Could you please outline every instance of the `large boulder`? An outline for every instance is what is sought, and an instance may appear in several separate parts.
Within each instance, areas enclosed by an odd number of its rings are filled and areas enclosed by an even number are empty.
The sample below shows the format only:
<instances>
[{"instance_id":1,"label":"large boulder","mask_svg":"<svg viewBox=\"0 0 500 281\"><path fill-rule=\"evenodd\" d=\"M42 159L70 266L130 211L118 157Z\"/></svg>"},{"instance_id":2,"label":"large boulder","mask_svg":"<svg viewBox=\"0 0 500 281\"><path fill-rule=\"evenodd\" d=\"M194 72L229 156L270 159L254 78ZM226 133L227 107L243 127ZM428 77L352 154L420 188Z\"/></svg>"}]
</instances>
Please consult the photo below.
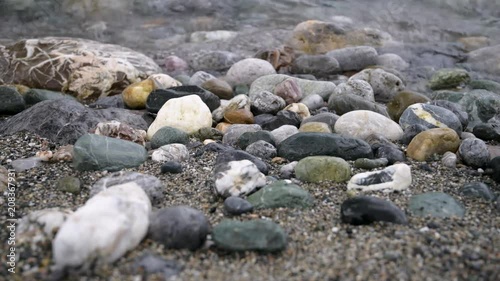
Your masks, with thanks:
<instances>
[{"instance_id":1,"label":"large boulder","mask_svg":"<svg viewBox=\"0 0 500 281\"><path fill-rule=\"evenodd\" d=\"M161 73L160 67L150 58L142 54L121 46L110 44L105 44L90 40L75 38L53 37L47 37L36 39L24 39L0 49L0 84L21 84L29 87L67 92L81 100L96 100L97 98L121 93L128 85L147 78L150 74Z\"/></svg>"}]
</instances>

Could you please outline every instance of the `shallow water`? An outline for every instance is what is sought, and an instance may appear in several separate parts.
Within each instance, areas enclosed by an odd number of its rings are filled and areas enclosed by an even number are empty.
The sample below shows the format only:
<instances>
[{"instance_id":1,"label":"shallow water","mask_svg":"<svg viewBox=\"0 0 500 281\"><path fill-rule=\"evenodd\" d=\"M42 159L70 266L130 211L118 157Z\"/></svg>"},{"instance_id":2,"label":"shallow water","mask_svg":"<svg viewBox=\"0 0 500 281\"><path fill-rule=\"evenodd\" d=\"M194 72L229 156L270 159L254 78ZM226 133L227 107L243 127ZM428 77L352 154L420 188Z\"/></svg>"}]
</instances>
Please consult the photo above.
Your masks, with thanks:
<instances>
[{"instance_id":1,"label":"shallow water","mask_svg":"<svg viewBox=\"0 0 500 281\"><path fill-rule=\"evenodd\" d=\"M147 43L160 39L167 39L201 30L239 30L263 28L270 29L291 29L300 22L309 19L315 19L327 21L337 16L350 17L356 25L378 28L389 33L398 41L415 43L426 42L452 42L461 37L472 36L487 36L493 45L500 42L500 0L494 0L182 0L50 0L2 0L0 4L0 38L15 39L46 36L62 36L81 37L128 46L134 48L151 50L156 45Z\"/></svg>"}]
</instances>

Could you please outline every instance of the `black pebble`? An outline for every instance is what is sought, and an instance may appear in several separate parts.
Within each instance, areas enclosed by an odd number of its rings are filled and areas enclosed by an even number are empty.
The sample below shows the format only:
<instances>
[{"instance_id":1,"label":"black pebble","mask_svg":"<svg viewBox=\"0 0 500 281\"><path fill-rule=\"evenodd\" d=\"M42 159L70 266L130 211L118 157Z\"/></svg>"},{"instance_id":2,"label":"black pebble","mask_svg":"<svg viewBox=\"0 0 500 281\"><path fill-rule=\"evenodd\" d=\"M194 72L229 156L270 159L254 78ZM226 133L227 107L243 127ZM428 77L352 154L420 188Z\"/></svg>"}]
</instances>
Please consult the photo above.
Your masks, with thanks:
<instances>
[{"instance_id":1,"label":"black pebble","mask_svg":"<svg viewBox=\"0 0 500 281\"><path fill-rule=\"evenodd\" d=\"M170 162L165 162L161 167L161 173L182 173L183 169L181 164L177 162L173 161L168 161Z\"/></svg>"},{"instance_id":2,"label":"black pebble","mask_svg":"<svg viewBox=\"0 0 500 281\"><path fill-rule=\"evenodd\" d=\"M224 202L224 207L227 212L231 215L240 215L244 213L251 212L253 209L253 205L249 202L246 200L236 196L232 196L227 198Z\"/></svg>"}]
</instances>

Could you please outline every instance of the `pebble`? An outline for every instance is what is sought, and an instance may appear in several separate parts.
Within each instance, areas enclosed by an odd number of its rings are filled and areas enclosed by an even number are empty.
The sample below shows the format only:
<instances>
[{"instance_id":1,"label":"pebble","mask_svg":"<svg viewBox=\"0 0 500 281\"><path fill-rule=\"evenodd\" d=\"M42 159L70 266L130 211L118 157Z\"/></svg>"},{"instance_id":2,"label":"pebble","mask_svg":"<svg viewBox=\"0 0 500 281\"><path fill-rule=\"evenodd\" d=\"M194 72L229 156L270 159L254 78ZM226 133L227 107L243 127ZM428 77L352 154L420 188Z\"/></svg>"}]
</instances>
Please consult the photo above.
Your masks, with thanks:
<instances>
[{"instance_id":1,"label":"pebble","mask_svg":"<svg viewBox=\"0 0 500 281\"><path fill-rule=\"evenodd\" d=\"M363 69L369 66L375 65L377 61L378 54L376 50L372 47L368 46L357 46L353 47L349 47L333 50L326 53L326 55L337 60L341 70L345 72L348 71L358 71Z\"/></svg>"},{"instance_id":2,"label":"pebble","mask_svg":"<svg viewBox=\"0 0 500 281\"><path fill-rule=\"evenodd\" d=\"M243 108L231 111L228 110L225 112L223 117L226 122L233 124L254 124L254 117L251 111L247 109Z\"/></svg>"},{"instance_id":3,"label":"pebble","mask_svg":"<svg viewBox=\"0 0 500 281\"><path fill-rule=\"evenodd\" d=\"M181 173L183 172L183 168L181 163L174 161L168 161L164 163L163 163L161 167L161 173L170 173L174 174Z\"/></svg>"},{"instance_id":4,"label":"pebble","mask_svg":"<svg viewBox=\"0 0 500 281\"><path fill-rule=\"evenodd\" d=\"M93 131L94 134L109 137L131 141L138 144L144 146L146 141L145 142L146 136L146 131L142 130L135 129L125 123L119 122L114 120L107 122L99 122Z\"/></svg>"},{"instance_id":5,"label":"pebble","mask_svg":"<svg viewBox=\"0 0 500 281\"><path fill-rule=\"evenodd\" d=\"M201 141L205 141L203 140L209 139L218 141L222 141L223 135L223 133L215 128L209 127L203 127L205 128L201 128L196 132L192 135L192 136L199 139Z\"/></svg>"},{"instance_id":6,"label":"pebble","mask_svg":"<svg viewBox=\"0 0 500 281\"><path fill-rule=\"evenodd\" d=\"M385 158L372 159L364 158L360 158L355 160L353 165L355 168L359 168L363 169L370 170L381 167L386 167L389 161Z\"/></svg>"},{"instance_id":7,"label":"pebble","mask_svg":"<svg viewBox=\"0 0 500 281\"><path fill-rule=\"evenodd\" d=\"M373 158L373 153L369 144L360 139L325 133L304 133L300 132L287 138L278 145L278 156L285 158L291 161L296 161L308 156L314 156L319 155L339 157L345 160L354 160L360 158Z\"/></svg>"},{"instance_id":8,"label":"pebble","mask_svg":"<svg viewBox=\"0 0 500 281\"><path fill-rule=\"evenodd\" d=\"M295 168L298 163L298 161L293 161L288 164L284 165L280 168L280 178L283 179L290 179L293 177L295 177Z\"/></svg>"},{"instance_id":9,"label":"pebble","mask_svg":"<svg viewBox=\"0 0 500 281\"><path fill-rule=\"evenodd\" d=\"M56 268L62 269L78 267L89 268L94 262L105 263L111 263L122 257L126 252L135 248L146 235L149 224L149 216L151 212L151 203L147 195L139 185L131 182L121 185L115 185L99 193L90 199L81 207L73 213L69 215L67 219L62 225L54 239L52 245L53 258Z\"/></svg>"},{"instance_id":10,"label":"pebble","mask_svg":"<svg viewBox=\"0 0 500 281\"><path fill-rule=\"evenodd\" d=\"M440 69L433 74L429 82L429 86L432 90L453 89L458 87L462 87L469 83L471 79L470 75L467 71L463 69L454 68L452 69Z\"/></svg>"},{"instance_id":11,"label":"pebble","mask_svg":"<svg viewBox=\"0 0 500 281\"><path fill-rule=\"evenodd\" d=\"M473 127L473 133L476 137L486 141L493 140L500 142L500 124L494 123L482 123L484 124L479 124Z\"/></svg>"},{"instance_id":12,"label":"pebble","mask_svg":"<svg viewBox=\"0 0 500 281\"><path fill-rule=\"evenodd\" d=\"M359 189L362 191L377 191L382 190L385 192L402 191L409 188L412 182L411 170L409 166L403 163L387 166L384 170L370 172L360 173L353 176L349 181L347 185L347 190L355 189Z\"/></svg>"},{"instance_id":13,"label":"pebble","mask_svg":"<svg viewBox=\"0 0 500 281\"><path fill-rule=\"evenodd\" d=\"M190 78L188 84L191 85L200 86L205 82L214 79L216 79L216 77L204 71L196 71Z\"/></svg>"},{"instance_id":14,"label":"pebble","mask_svg":"<svg viewBox=\"0 0 500 281\"><path fill-rule=\"evenodd\" d=\"M402 114L399 120L399 123L403 129L404 129L411 125L420 124L428 128L450 128L454 130L458 133L462 132L462 125L460 121L456 115L451 111L445 108L433 105L427 104L418 103L409 106Z\"/></svg>"},{"instance_id":15,"label":"pebble","mask_svg":"<svg viewBox=\"0 0 500 281\"><path fill-rule=\"evenodd\" d=\"M200 85L200 87L215 94L217 96L222 99L231 99L233 96L233 90L230 84L225 81L221 79L217 79L213 79L206 81Z\"/></svg>"},{"instance_id":16,"label":"pebble","mask_svg":"<svg viewBox=\"0 0 500 281\"><path fill-rule=\"evenodd\" d=\"M136 258L132 266L132 270L136 275L145 276L145 278L149 278L150 275L161 276L162 280L167 280L172 277L179 275L184 268L175 261L171 260L165 260L161 257L150 253L145 254Z\"/></svg>"},{"instance_id":17,"label":"pebble","mask_svg":"<svg viewBox=\"0 0 500 281\"><path fill-rule=\"evenodd\" d=\"M165 162L173 161L177 162L181 162L185 161L189 159L189 152L187 148L184 144L174 143L175 144L170 144L162 146L159 148L153 151L151 157L153 161L162 163Z\"/></svg>"},{"instance_id":18,"label":"pebble","mask_svg":"<svg viewBox=\"0 0 500 281\"><path fill-rule=\"evenodd\" d=\"M240 196L249 194L258 188L264 186L266 183L265 175L261 173L255 164L248 160L241 160L239 161L232 161L217 165L214 171L215 190L216 194L225 198L232 196Z\"/></svg>"},{"instance_id":19,"label":"pebble","mask_svg":"<svg viewBox=\"0 0 500 281\"><path fill-rule=\"evenodd\" d=\"M67 176L60 179L59 179L56 185L57 189L63 192L68 192L76 195L80 193L81 189L81 182L79 178L71 176Z\"/></svg>"},{"instance_id":20,"label":"pebble","mask_svg":"<svg viewBox=\"0 0 500 281\"><path fill-rule=\"evenodd\" d=\"M182 86L174 87L167 89L160 89L152 91L147 100L146 104L146 108L148 112L153 113L158 113L168 100L194 95L200 97L204 104L212 111L218 108L221 104L220 98L214 94L200 87L190 85L192 86Z\"/></svg>"},{"instance_id":21,"label":"pebble","mask_svg":"<svg viewBox=\"0 0 500 281\"><path fill-rule=\"evenodd\" d=\"M267 113L274 114L286 107L286 103L284 99L268 91L262 91L257 93L250 97L251 101L252 108L254 109L256 113Z\"/></svg>"},{"instance_id":22,"label":"pebble","mask_svg":"<svg viewBox=\"0 0 500 281\"><path fill-rule=\"evenodd\" d=\"M295 184L289 183L289 181L277 181L265 186L256 192L250 195L247 199L254 207L255 210L262 209L289 208L296 208L303 209L312 207L314 204L314 199L310 193Z\"/></svg>"},{"instance_id":23,"label":"pebble","mask_svg":"<svg viewBox=\"0 0 500 281\"><path fill-rule=\"evenodd\" d=\"M414 159L418 161L425 161L435 154L443 154L448 151L453 152L453 153L457 151L460 145L460 140L458 134L454 130L447 128L434 128L420 133L416 136L413 139L408 146L407 151L407 156Z\"/></svg>"},{"instance_id":24,"label":"pebble","mask_svg":"<svg viewBox=\"0 0 500 281\"><path fill-rule=\"evenodd\" d=\"M311 132L328 133L332 133L332 131L329 125L325 123L321 122L309 122L305 123L303 121L299 129L299 132Z\"/></svg>"},{"instance_id":25,"label":"pebble","mask_svg":"<svg viewBox=\"0 0 500 281\"><path fill-rule=\"evenodd\" d=\"M200 211L191 207L182 205L183 206L175 206L158 210L152 214L149 228L148 235L153 240L163 244L168 249L183 249L196 250L202 247L204 244L211 228L210 223L204 214Z\"/></svg>"},{"instance_id":26,"label":"pebble","mask_svg":"<svg viewBox=\"0 0 500 281\"><path fill-rule=\"evenodd\" d=\"M332 94L328 100L328 108L334 111L337 115L342 115L349 112L359 110L369 110L381 114L381 115L389 117L386 107L382 105L365 99L359 96L350 94L336 95Z\"/></svg>"},{"instance_id":27,"label":"pebble","mask_svg":"<svg viewBox=\"0 0 500 281\"><path fill-rule=\"evenodd\" d=\"M253 205L246 200L241 198L237 196L230 196L224 200L224 208L229 214L234 216L238 216L242 214L252 212L253 210Z\"/></svg>"},{"instance_id":28,"label":"pebble","mask_svg":"<svg viewBox=\"0 0 500 281\"><path fill-rule=\"evenodd\" d=\"M189 134L193 133L204 127L211 127L212 123L212 117L211 112L207 105L202 100L198 95L192 95L168 100L161 108L154 122L149 127L147 133L148 139L151 139L156 132L161 128L167 126L173 127L183 131Z\"/></svg>"},{"instance_id":29,"label":"pebble","mask_svg":"<svg viewBox=\"0 0 500 281\"><path fill-rule=\"evenodd\" d=\"M366 69L350 77L349 80L364 80L370 84L374 92L375 101L380 102L387 102L391 100L397 93L403 90L405 86L403 82L400 78L393 74L378 68L374 69Z\"/></svg>"},{"instance_id":30,"label":"pebble","mask_svg":"<svg viewBox=\"0 0 500 281\"><path fill-rule=\"evenodd\" d=\"M246 147L245 151L253 155L262 159L271 159L277 156L277 151L275 147L271 144L263 140L259 140L257 141L252 143Z\"/></svg>"},{"instance_id":31,"label":"pebble","mask_svg":"<svg viewBox=\"0 0 500 281\"><path fill-rule=\"evenodd\" d=\"M411 213L416 216L423 216L438 217L443 218L456 216L455 217L463 218L465 214L465 209L463 205L454 198L446 193L440 192L427 192L429 193L420 194L412 196L410 199L408 208Z\"/></svg>"},{"instance_id":32,"label":"pebble","mask_svg":"<svg viewBox=\"0 0 500 281\"><path fill-rule=\"evenodd\" d=\"M365 139L370 135L378 132L391 141L397 141L401 139L403 135L403 131L397 123L382 115L368 110L358 110L356 111L352 111L341 116L340 117L335 124L334 131L339 134L356 138Z\"/></svg>"},{"instance_id":33,"label":"pebble","mask_svg":"<svg viewBox=\"0 0 500 281\"><path fill-rule=\"evenodd\" d=\"M282 110L277 113L277 115L261 124L262 129L270 131L274 130L285 125L291 125L295 127L299 127L302 120L302 118L296 113L292 111L286 110Z\"/></svg>"},{"instance_id":34,"label":"pebble","mask_svg":"<svg viewBox=\"0 0 500 281\"><path fill-rule=\"evenodd\" d=\"M390 201L384 200L376 197L368 196L357 196L346 200L342 203L340 212L341 216L341 221L344 223L348 223L354 225L365 225L380 221L406 225L408 222L405 213L400 208Z\"/></svg>"},{"instance_id":35,"label":"pebble","mask_svg":"<svg viewBox=\"0 0 500 281\"><path fill-rule=\"evenodd\" d=\"M274 222L260 219L261 220L254 220L241 222L236 220L224 220L215 226L212 233L212 237L217 247L221 249L233 252L254 251L268 253L281 251L285 249L287 244L287 236L283 229L279 225Z\"/></svg>"},{"instance_id":36,"label":"pebble","mask_svg":"<svg viewBox=\"0 0 500 281\"><path fill-rule=\"evenodd\" d=\"M447 151L449 152L445 152L441 160L441 161L445 167L452 168L456 168L457 162L457 156L455 153L451 152Z\"/></svg>"},{"instance_id":37,"label":"pebble","mask_svg":"<svg viewBox=\"0 0 500 281\"><path fill-rule=\"evenodd\" d=\"M231 149L224 148L221 153L218 154L216 160L216 165L218 165L222 163L227 163L231 161L249 160L250 161L256 165L260 172L261 172L266 175L268 174L269 170L269 168L265 162L258 158L246 152L241 150Z\"/></svg>"},{"instance_id":38,"label":"pebble","mask_svg":"<svg viewBox=\"0 0 500 281\"><path fill-rule=\"evenodd\" d=\"M267 131L261 130L262 131L250 132L246 132L241 135L238 139L236 145L243 150L247 148L247 146L258 141L264 141L274 146L276 145L274 138L271 133Z\"/></svg>"},{"instance_id":39,"label":"pebble","mask_svg":"<svg viewBox=\"0 0 500 281\"><path fill-rule=\"evenodd\" d=\"M318 77L324 77L333 74L339 73L341 69L340 68L339 63L334 57L326 55L301 55L300 57L296 58L293 62L291 69L291 73L302 74L311 74Z\"/></svg>"},{"instance_id":40,"label":"pebble","mask_svg":"<svg viewBox=\"0 0 500 281\"><path fill-rule=\"evenodd\" d=\"M164 197L163 191L165 187L161 180L154 176L136 172L124 171L120 171L109 174L104 177L100 179L91 186L89 194L90 198L94 196L100 192L109 188L113 186L126 184L132 182L136 184L142 188L150 200L153 205L158 205L163 201Z\"/></svg>"},{"instance_id":41,"label":"pebble","mask_svg":"<svg viewBox=\"0 0 500 281\"><path fill-rule=\"evenodd\" d=\"M479 139L475 138L469 138L462 141L458 150L458 152L463 162L467 165L476 168L484 168L489 164L490 160L490 153L487 146L485 142Z\"/></svg>"},{"instance_id":42,"label":"pebble","mask_svg":"<svg viewBox=\"0 0 500 281\"><path fill-rule=\"evenodd\" d=\"M356 79L352 80L349 80L343 83L338 84L333 93L335 95L355 95L360 97L368 101L373 102L375 101L374 97L374 93L372 88L370 84L363 80Z\"/></svg>"},{"instance_id":43,"label":"pebble","mask_svg":"<svg viewBox=\"0 0 500 281\"><path fill-rule=\"evenodd\" d=\"M151 148L156 149L162 146L175 143L186 144L189 142L189 137L187 133L176 128L167 126L161 128L155 133L151 139Z\"/></svg>"},{"instance_id":44,"label":"pebble","mask_svg":"<svg viewBox=\"0 0 500 281\"><path fill-rule=\"evenodd\" d=\"M303 97L302 89L299 86L296 80L294 79L288 79L276 85L274 89L274 94L284 99L287 105L290 104L299 102Z\"/></svg>"},{"instance_id":45,"label":"pebble","mask_svg":"<svg viewBox=\"0 0 500 281\"><path fill-rule=\"evenodd\" d=\"M203 50L195 52L188 54L188 63L194 70L199 71L224 71L228 70L231 66L243 58L242 56L231 52L217 50L213 51L207 50Z\"/></svg>"},{"instance_id":46,"label":"pebble","mask_svg":"<svg viewBox=\"0 0 500 281\"><path fill-rule=\"evenodd\" d=\"M43 162L41 158L37 157L28 157L30 158L25 158L13 160L10 164L15 171L17 172L21 172L32 169L38 167L43 164Z\"/></svg>"},{"instance_id":47,"label":"pebble","mask_svg":"<svg viewBox=\"0 0 500 281\"><path fill-rule=\"evenodd\" d=\"M224 134L222 141L225 144L232 145L230 146L235 146L237 143L240 136L247 132L256 132L262 130L261 126L256 124L234 124L236 125L231 125Z\"/></svg>"},{"instance_id":48,"label":"pebble","mask_svg":"<svg viewBox=\"0 0 500 281\"><path fill-rule=\"evenodd\" d=\"M421 124L414 124L405 128L403 132L403 135L400 141L402 144L407 145L412 141L414 137L420 133L425 131L429 129L429 128Z\"/></svg>"},{"instance_id":49,"label":"pebble","mask_svg":"<svg viewBox=\"0 0 500 281\"><path fill-rule=\"evenodd\" d=\"M117 171L126 168L137 167L142 164L147 160L147 152L145 148L138 144L128 141L91 134L87 134L78 139L73 148L73 164L74 168L80 171L99 170Z\"/></svg>"},{"instance_id":50,"label":"pebble","mask_svg":"<svg viewBox=\"0 0 500 281\"><path fill-rule=\"evenodd\" d=\"M348 180L351 176L351 165L341 158L328 156L310 156L300 160L294 169L297 179L303 181L317 183L325 181L344 182Z\"/></svg>"},{"instance_id":51,"label":"pebble","mask_svg":"<svg viewBox=\"0 0 500 281\"><path fill-rule=\"evenodd\" d=\"M322 112L313 116L306 118L301 122L301 126L309 122L321 122L327 124L330 128L333 132L336 121L341 117L331 112Z\"/></svg>"},{"instance_id":52,"label":"pebble","mask_svg":"<svg viewBox=\"0 0 500 281\"><path fill-rule=\"evenodd\" d=\"M260 77L273 74L276 74L276 71L272 65L268 62L264 60L253 58L248 58L239 61L232 65L227 72L225 80L230 84L234 86L243 84L250 85L257 79Z\"/></svg>"},{"instance_id":53,"label":"pebble","mask_svg":"<svg viewBox=\"0 0 500 281\"><path fill-rule=\"evenodd\" d=\"M276 145L278 145L286 139L295 134L299 133L299 131L296 126L290 125L283 125L278 128L271 131L272 138L275 140Z\"/></svg>"},{"instance_id":54,"label":"pebble","mask_svg":"<svg viewBox=\"0 0 500 281\"><path fill-rule=\"evenodd\" d=\"M316 94L310 94L312 95L308 95L301 100L301 103L305 105L310 110L308 111L316 110L320 108L325 106L325 102L322 97Z\"/></svg>"},{"instance_id":55,"label":"pebble","mask_svg":"<svg viewBox=\"0 0 500 281\"><path fill-rule=\"evenodd\" d=\"M311 116L310 112L308 108L305 104L301 103L292 103L288 105L282 110L286 110L291 111L297 113L300 117L302 119L306 118Z\"/></svg>"},{"instance_id":56,"label":"pebble","mask_svg":"<svg viewBox=\"0 0 500 281\"><path fill-rule=\"evenodd\" d=\"M494 193L490 190L489 186L482 182L472 182L466 184L461 188L460 193L468 197L479 198L481 198L488 201L494 201L496 197Z\"/></svg>"},{"instance_id":57,"label":"pebble","mask_svg":"<svg viewBox=\"0 0 500 281\"><path fill-rule=\"evenodd\" d=\"M188 71L189 70L189 66L187 62L179 57L174 55L169 55L171 56L167 56L164 60L164 66L166 73L170 74L171 75L176 75L184 73Z\"/></svg>"}]
</instances>

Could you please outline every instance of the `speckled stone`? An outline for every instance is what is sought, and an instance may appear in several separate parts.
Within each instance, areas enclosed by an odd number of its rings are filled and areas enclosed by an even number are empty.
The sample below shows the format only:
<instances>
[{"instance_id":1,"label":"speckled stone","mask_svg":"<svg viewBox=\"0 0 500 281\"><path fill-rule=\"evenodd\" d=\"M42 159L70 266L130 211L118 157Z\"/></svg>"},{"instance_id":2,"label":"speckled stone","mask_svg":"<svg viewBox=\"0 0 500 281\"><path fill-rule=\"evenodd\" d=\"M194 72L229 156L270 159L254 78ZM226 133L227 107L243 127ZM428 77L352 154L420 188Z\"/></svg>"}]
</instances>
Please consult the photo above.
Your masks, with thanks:
<instances>
[{"instance_id":1,"label":"speckled stone","mask_svg":"<svg viewBox=\"0 0 500 281\"><path fill-rule=\"evenodd\" d=\"M460 193L466 196L471 197L480 198L484 199L488 201L493 201L496 197L494 193L490 190L489 186L482 182L472 182L464 185L460 191Z\"/></svg>"},{"instance_id":2,"label":"speckled stone","mask_svg":"<svg viewBox=\"0 0 500 281\"><path fill-rule=\"evenodd\" d=\"M470 81L470 76L468 72L463 69L454 68L452 69L441 69L434 73L429 82L429 86L432 90L453 89L468 84Z\"/></svg>"},{"instance_id":3,"label":"speckled stone","mask_svg":"<svg viewBox=\"0 0 500 281\"><path fill-rule=\"evenodd\" d=\"M351 166L344 160L342 158L326 156L311 156L301 159L295 167L295 174L298 179L304 181L317 183L318 182L326 181L343 182L347 181L351 176Z\"/></svg>"},{"instance_id":4,"label":"speckled stone","mask_svg":"<svg viewBox=\"0 0 500 281\"><path fill-rule=\"evenodd\" d=\"M450 217L455 216L460 218L464 217L466 211L463 205L454 198L446 193L440 192L431 192L412 196L410 199L408 208L413 215L418 216L445 217Z\"/></svg>"},{"instance_id":5,"label":"speckled stone","mask_svg":"<svg viewBox=\"0 0 500 281\"><path fill-rule=\"evenodd\" d=\"M247 200L253 205L255 209L259 209L288 208L308 208L313 206L314 200L310 193L296 185L283 181L276 181L266 186L249 196Z\"/></svg>"}]
</instances>

